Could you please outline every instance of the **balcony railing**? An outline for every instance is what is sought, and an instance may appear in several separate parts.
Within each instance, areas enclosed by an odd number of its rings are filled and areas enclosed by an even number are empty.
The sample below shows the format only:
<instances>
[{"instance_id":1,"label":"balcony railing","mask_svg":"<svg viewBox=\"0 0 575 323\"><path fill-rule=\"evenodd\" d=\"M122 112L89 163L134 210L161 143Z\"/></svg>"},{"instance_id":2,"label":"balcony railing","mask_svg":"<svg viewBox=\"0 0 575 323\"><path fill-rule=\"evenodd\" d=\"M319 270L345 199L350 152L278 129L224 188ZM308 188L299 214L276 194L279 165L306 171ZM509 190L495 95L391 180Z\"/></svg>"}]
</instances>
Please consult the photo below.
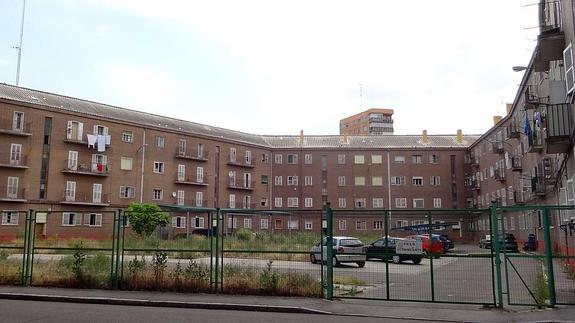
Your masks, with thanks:
<instances>
[{"instance_id":1,"label":"balcony railing","mask_svg":"<svg viewBox=\"0 0 575 323\"><path fill-rule=\"evenodd\" d=\"M99 199L94 197L93 192L85 192L64 190L62 197L61 203L66 204L90 205L101 206L109 206L109 193L102 193Z\"/></svg>"},{"instance_id":2,"label":"balcony railing","mask_svg":"<svg viewBox=\"0 0 575 323\"><path fill-rule=\"evenodd\" d=\"M194 152L186 151L188 150L177 149L175 153L175 157L177 158L188 159L198 161L206 161L208 160L209 152L205 150L204 150L200 152L196 151Z\"/></svg>"},{"instance_id":3,"label":"balcony railing","mask_svg":"<svg viewBox=\"0 0 575 323\"><path fill-rule=\"evenodd\" d=\"M533 128L528 136L528 152L531 153L539 153L543 151L543 131L539 128Z\"/></svg>"},{"instance_id":4,"label":"balcony railing","mask_svg":"<svg viewBox=\"0 0 575 323\"><path fill-rule=\"evenodd\" d=\"M230 155L229 154L227 164L240 167L253 168L255 167L255 162L253 159L248 162L247 162L245 158L239 158L239 156L236 156L236 158L234 158Z\"/></svg>"},{"instance_id":5,"label":"balcony railing","mask_svg":"<svg viewBox=\"0 0 575 323\"><path fill-rule=\"evenodd\" d=\"M516 205L521 205L525 204L525 199L524 192L522 191L515 190L514 193L513 198L514 196L514 201Z\"/></svg>"},{"instance_id":6,"label":"balcony railing","mask_svg":"<svg viewBox=\"0 0 575 323\"><path fill-rule=\"evenodd\" d=\"M572 121L572 104L550 104L546 106L546 150L548 154L557 153L563 153L567 152L569 147L571 134L573 130Z\"/></svg>"},{"instance_id":7,"label":"balcony railing","mask_svg":"<svg viewBox=\"0 0 575 323\"><path fill-rule=\"evenodd\" d=\"M18 136L29 136L31 135L30 130L31 126L30 128L31 123L30 122L22 124L20 127L15 127L14 123L12 118L4 117L5 118L0 118L0 133L8 134Z\"/></svg>"},{"instance_id":8,"label":"balcony railing","mask_svg":"<svg viewBox=\"0 0 575 323\"><path fill-rule=\"evenodd\" d=\"M230 180L228 183L228 188L232 189L245 190L253 190L254 188L253 181L246 182L242 181L238 181Z\"/></svg>"},{"instance_id":9,"label":"balcony railing","mask_svg":"<svg viewBox=\"0 0 575 323\"><path fill-rule=\"evenodd\" d=\"M547 193L547 189L545 184L544 179L538 176L536 176L531 178L531 191L534 196L539 196L537 197L545 196Z\"/></svg>"},{"instance_id":10,"label":"balcony railing","mask_svg":"<svg viewBox=\"0 0 575 323\"><path fill-rule=\"evenodd\" d=\"M8 154L1 156L0 157L0 167L11 168L21 169L25 169L28 168L27 159L27 155L20 154L17 158L13 158Z\"/></svg>"},{"instance_id":11,"label":"balcony railing","mask_svg":"<svg viewBox=\"0 0 575 323\"><path fill-rule=\"evenodd\" d=\"M207 207L208 205L208 200L199 200L188 198L184 198L184 200L182 201L178 201L177 197L174 203L176 205L183 205L191 207ZM183 204L181 203L177 203L179 202L183 202Z\"/></svg>"},{"instance_id":12,"label":"balcony railing","mask_svg":"<svg viewBox=\"0 0 575 323\"><path fill-rule=\"evenodd\" d=\"M499 168L494 170L494 176L495 180L500 181L505 181L505 173L503 169Z\"/></svg>"},{"instance_id":13,"label":"balcony railing","mask_svg":"<svg viewBox=\"0 0 575 323\"><path fill-rule=\"evenodd\" d=\"M509 138L520 138L520 130L518 126L514 123L512 123L507 126L508 139Z\"/></svg>"},{"instance_id":14,"label":"balcony railing","mask_svg":"<svg viewBox=\"0 0 575 323\"><path fill-rule=\"evenodd\" d=\"M101 176L109 176L111 167L109 164L105 163L81 162L65 160L62 172L66 173L70 173L82 175Z\"/></svg>"},{"instance_id":15,"label":"balcony railing","mask_svg":"<svg viewBox=\"0 0 575 323\"><path fill-rule=\"evenodd\" d=\"M540 33L538 36L538 43L536 56L536 60L542 62L548 62L563 59L562 54L565 47L565 36L562 27L561 7L560 2L562 1L540 1L539 8L540 13L539 18L539 25Z\"/></svg>"},{"instance_id":16,"label":"balcony railing","mask_svg":"<svg viewBox=\"0 0 575 323\"><path fill-rule=\"evenodd\" d=\"M179 173L176 173L176 178L175 183L180 184L194 185L201 186L206 186L209 184L205 181L206 179L206 175L204 175L204 178L198 179L197 176L186 176L185 174L181 173L177 172Z\"/></svg>"},{"instance_id":17,"label":"balcony railing","mask_svg":"<svg viewBox=\"0 0 575 323\"><path fill-rule=\"evenodd\" d=\"M555 185L557 178L557 172L558 166L556 163L556 159L552 157L544 157L538 165L539 170L538 177L543 178L545 185Z\"/></svg>"},{"instance_id":18,"label":"balcony railing","mask_svg":"<svg viewBox=\"0 0 575 323\"><path fill-rule=\"evenodd\" d=\"M525 102L525 109L532 109L536 108L541 104L547 102L546 98L543 98L539 96L538 91L538 86L536 85L527 85L525 89L524 104Z\"/></svg>"},{"instance_id":19,"label":"balcony railing","mask_svg":"<svg viewBox=\"0 0 575 323\"><path fill-rule=\"evenodd\" d=\"M17 188L9 187L6 185L3 186L0 186L0 201L15 202L25 202L26 200L25 196L27 191L23 188Z\"/></svg>"},{"instance_id":20,"label":"balcony railing","mask_svg":"<svg viewBox=\"0 0 575 323\"><path fill-rule=\"evenodd\" d=\"M254 203L245 204L241 201L237 201L233 202L228 201L227 203L227 207L229 208L236 209L254 209L256 208L256 204ZM226 225L227 227L227 222Z\"/></svg>"},{"instance_id":21,"label":"balcony railing","mask_svg":"<svg viewBox=\"0 0 575 323\"><path fill-rule=\"evenodd\" d=\"M512 171L517 171L521 172L522 170L522 160L520 156L513 156L512 155L511 160Z\"/></svg>"},{"instance_id":22,"label":"balcony railing","mask_svg":"<svg viewBox=\"0 0 575 323\"><path fill-rule=\"evenodd\" d=\"M492 152L496 154L501 154L505 151L504 150L503 142L499 141L495 141L491 143L492 147Z\"/></svg>"}]
</instances>

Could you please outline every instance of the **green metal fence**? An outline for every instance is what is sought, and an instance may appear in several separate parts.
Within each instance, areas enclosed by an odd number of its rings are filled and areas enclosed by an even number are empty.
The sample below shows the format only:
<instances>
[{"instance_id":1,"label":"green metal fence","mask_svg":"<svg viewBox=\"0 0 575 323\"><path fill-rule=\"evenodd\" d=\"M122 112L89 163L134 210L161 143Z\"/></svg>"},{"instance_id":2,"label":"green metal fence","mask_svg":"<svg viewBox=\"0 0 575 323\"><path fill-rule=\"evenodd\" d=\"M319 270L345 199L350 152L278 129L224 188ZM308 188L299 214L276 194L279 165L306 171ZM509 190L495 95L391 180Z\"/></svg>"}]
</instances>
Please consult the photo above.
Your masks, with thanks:
<instances>
[{"instance_id":1,"label":"green metal fence","mask_svg":"<svg viewBox=\"0 0 575 323\"><path fill-rule=\"evenodd\" d=\"M67 286L122 289L304 296L400 301L478 304L502 307L508 305L553 306L560 304L575 304L574 257L572 242L575 229L569 220L575 212L575 207L553 206L498 207L494 204L488 209L439 210L435 209L367 210L349 209L295 210L263 211L185 207L164 207L171 221L166 227L158 227L151 236L140 236L133 231L127 212L60 211L56 212L20 211L3 220L10 224L10 237L0 235L0 283L42 286ZM420 241L425 253L415 258L399 256L391 245L395 237ZM351 256L362 256L346 264L345 251L336 244L342 236L359 238L366 248L354 251ZM425 246L426 242L440 239L439 235L447 235L454 243L453 249L435 250L433 242ZM524 238L534 226L538 245L523 251ZM508 234L516 235L517 250L511 250L506 241L496 238ZM491 237L491 246L482 249L477 243L487 235Z\"/></svg>"}]
</instances>

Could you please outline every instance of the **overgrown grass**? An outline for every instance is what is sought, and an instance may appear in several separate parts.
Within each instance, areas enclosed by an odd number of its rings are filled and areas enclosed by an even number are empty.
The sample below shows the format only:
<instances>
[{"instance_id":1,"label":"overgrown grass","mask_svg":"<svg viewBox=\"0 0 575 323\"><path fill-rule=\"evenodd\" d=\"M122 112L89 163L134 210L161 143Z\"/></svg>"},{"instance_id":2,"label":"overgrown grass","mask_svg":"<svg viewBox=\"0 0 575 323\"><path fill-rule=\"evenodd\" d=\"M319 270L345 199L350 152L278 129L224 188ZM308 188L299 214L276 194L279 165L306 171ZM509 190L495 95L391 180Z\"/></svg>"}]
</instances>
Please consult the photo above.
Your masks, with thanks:
<instances>
[{"instance_id":1,"label":"overgrown grass","mask_svg":"<svg viewBox=\"0 0 575 323\"><path fill-rule=\"evenodd\" d=\"M535 290L534 295L535 293L535 297L538 307L545 307L549 299L549 293L547 275L543 272L539 272L537 276Z\"/></svg>"}]
</instances>

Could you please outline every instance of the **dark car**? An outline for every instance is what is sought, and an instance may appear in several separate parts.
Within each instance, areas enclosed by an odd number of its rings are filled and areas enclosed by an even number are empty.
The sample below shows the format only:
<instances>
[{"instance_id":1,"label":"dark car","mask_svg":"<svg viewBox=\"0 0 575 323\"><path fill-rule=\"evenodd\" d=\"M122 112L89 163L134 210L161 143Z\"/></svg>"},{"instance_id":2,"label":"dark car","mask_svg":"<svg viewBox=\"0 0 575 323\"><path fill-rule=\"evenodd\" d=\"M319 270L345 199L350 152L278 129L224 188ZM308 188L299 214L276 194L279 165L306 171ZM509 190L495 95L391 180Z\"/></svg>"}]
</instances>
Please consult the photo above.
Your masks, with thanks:
<instances>
[{"instance_id":1,"label":"dark car","mask_svg":"<svg viewBox=\"0 0 575 323\"><path fill-rule=\"evenodd\" d=\"M442 239L447 246L448 246L448 250L453 249L454 249L454 242L450 239L448 235L444 234L441 234Z\"/></svg>"},{"instance_id":2,"label":"dark car","mask_svg":"<svg viewBox=\"0 0 575 323\"><path fill-rule=\"evenodd\" d=\"M387 238L383 237L379 239L368 245L367 244L366 251L367 259L380 259L385 261L390 260L394 263L398 264L404 261L410 261L414 264L419 264L423 258L423 254L396 254L396 245L398 241L403 241L408 240L404 238L392 237L388 237L386 243L386 239Z\"/></svg>"},{"instance_id":3,"label":"dark car","mask_svg":"<svg viewBox=\"0 0 575 323\"><path fill-rule=\"evenodd\" d=\"M507 233L507 234L499 236L499 246L500 250L502 250L512 252L517 252L519 251L518 246L516 239L513 234ZM493 250L495 247L493 243L492 242L491 247Z\"/></svg>"}]
</instances>

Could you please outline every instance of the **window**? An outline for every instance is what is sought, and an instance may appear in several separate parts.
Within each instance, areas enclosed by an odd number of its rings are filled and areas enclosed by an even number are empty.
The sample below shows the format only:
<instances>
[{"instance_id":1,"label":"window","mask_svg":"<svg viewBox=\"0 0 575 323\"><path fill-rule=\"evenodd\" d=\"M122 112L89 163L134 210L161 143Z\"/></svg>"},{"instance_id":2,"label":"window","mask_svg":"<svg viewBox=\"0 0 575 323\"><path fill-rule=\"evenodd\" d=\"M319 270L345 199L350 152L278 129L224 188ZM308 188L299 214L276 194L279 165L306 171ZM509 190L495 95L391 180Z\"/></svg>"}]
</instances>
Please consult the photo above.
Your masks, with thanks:
<instances>
[{"instance_id":1,"label":"window","mask_svg":"<svg viewBox=\"0 0 575 323\"><path fill-rule=\"evenodd\" d=\"M304 206L309 208L313 207L313 198L309 197L306 197L304 200Z\"/></svg>"},{"instance_id":2,"label":"window","mask_svg":"<svg viewBox=\"0 0 575 323\"><path fill-rule=\"evenodd\" d=\"M275 219L274 224L274 229L283 229L283 223L281 219Z\"/></svg>"},{"instance_id":3,"label":"window","mask_svg":"<svg viewBox=\"0 0 575 323\"><path fill-rule=\"evenodd\" d=\"M383 184L383 180L382 176L373 176L372 179L372 186L382 186Z\"/></svg>"},{"instance_id":4,"label":"window","mask_svg":"<svg viewBox=\"0 0 575 323\"><path fill-rule=\"evenodd\" d=\"M304 185L307 186L312 186L313 183L312 179L314 178L311 176L305 176L304 179Z\"/></svg>"},{"instance_id":5,"label":"window","mask_svg":"<svg viewBox=\"0 0 575 323\"><path fill-rule=\"evenodd\" d=\"M287 200L287 207L298 207L299 204L298 197L288 197Z\"/></svg>"},{"instance_id":6,"label":"window","mask_svg":"<svg viewBox=\"0 0 575 323\"><path fill-rule=\"evenodd\" d=\"M13 115L13 119L12 128L13 131L22 132L24 129L24 114L23 112L15 111Z\"/></svg>"},{"instance_id":7,"label":"window","mask_svg":"<svg viewBox=\"0 0 575 323\"><path fill-rule=\"evenodd\" d=\"M405 226L409 226L409 221L407 220L396 220L396 228L400 228Z\"/></svg>"},{"instance_id":8,"label":"window","mask_svg":"<svg viewBox=\"0 0 575 323\"><path fill-rule=\"evenodd\" d=\"M200 158L204 158L205 156L204 145L200 143L198 143L197 146L197 157Z\"/></svg>"},{"instance_id":9,"label":"window","mask_svg":"<svg viewBox=\"0 0 575 323\"><path fill-rule=\"evenodd\" d=\"M260 202L260 206L263 207L267 207L268 205L268 198L261 198Z\"/></svg>"},{"instance_id":10,"label":"window","mask_svg":"<svg viewBox=\"0 0 575 323\"><path fill-rule=\"evenodd\" d=\"M155 160L154 164L154 168L153 172L163 174L164 172L164 162L156 162Z\"/></svg>"},{"instance_id":11,"label":"window","mask_svg":"<svg viewBox=\"0 0 575 323\"><path fill-rule=\"evenodd\" d=\"M375 220L374 222L373 220L373 230L382 230L383 228L383 221L379 220Z\"/></svg>"},{"instance_id":12,"label":"window","mask_svg":"<svg viewBox=\"0 0 575 323\"><path fill-rule=\"evenodd\" d=\"M204 168L202 167L197 167L196 170L196 181L199 183L203 183L204 181Z\"/></svg>"},{"instance_id":13,"label":"window","mask_svg":"<svg viewBox=\"0 0 575 323\"><path fill-rule=\"evenodd\" d=\"M133 164L133 159L130 157L123 157L122 155L121 159L121 163L120 166L121 170L132 170Z\"/></svg>"},{"instance_id":14,"label":"window","mask_svg":"<svg viewBox=\"0 0 575 323\"><path fill-rule=\"evenodd\" d=\"M153 200L162 200L163 198L163 190L161 189L153 189Z\"/></svg>"},{"instance_id":15,"label":"window","mask_svg":"<svg viewBox=\"0 0 575 323\"><path fill-rule=\"evenodd\" d=\"M164 137L160 136L155 136L155 143L156 147L163 148L165 144L165 140Z\"/></svg>"},{"instance_id":16,"label":"window","mask_svg":"<svg viewBox=\"0 0 575 323\"><path fill-rule=\"evenodd\" d=\"M355 155L354 158L354 163L357 164L364 164L365 160L364 162L364 155Z\"/></svg>"},{"instance_id":17,"label":"window","mask_svg":"<svg viewBox=\"0 0 575 323\"><path fill-rule=\"evenodd\" d=\"M310 220L305 220L304 225L304 229L307 230L312 230L313 228L313 222Z\"/></svg>"},{"instance_id":18,"label":"window","mask_svg":"<svg viewBox=\"0 0 575 323\"><path fill-rule=\"evenodd\" d=\"M275 154L274 156L274 160L275 164L282 164L282 155L280 154Z\"/></svg>"},{"instance_id":19,"label":"window","mask_svg":"<svg viewBox=\"0 0 575 323\"><path fill-rule=\"evenodd\" d=\"M342 219L338 220L338 230L343 231L343 230L347 230L347 221L345 220L340 220Z\"/></svg>"},{"instance_id":20,"label":"window","mask_svg":"<svg viewBox=\"0 0 575 323\"><path fill-rule=\"evenodd\" d=\"M382 162L382 155L372 155L371 158L371 163L374 164L381 164Z\"/></svg>"},{"instance_id":21,"label":"window","mask_svg":"<svg viewBox=\"0 0 575 323\"><path fill-rule=\"evenodd\" d=\"M238 219L232 215L232 216L228 218L228 228L235 229L237 228L237 221Z\"/></svg>"},{"instance_id":22,"label":"window","mask_svg":"<svg viewBox=\"0 0 575 323\"><path fill-rule=\"evenodd\" d=\"M338 207L341 208L346 208L346 198L338 198Z\"/></svg>"},{"instance_id":23,"label":"window","mask_svg":"<svg viewBox=\"0 0 575 323\"><path fill-rule=\"evenodd\" d=\"M251 203L251 196L247 195L243 197L243 207L244 209L248 209L252 208Z\"/></svg>"},{"instance_id":24,"label":"window","mask_svg":"<svg viewBox=\"0 0 575 323\"><path fill-rule=\"evenodd\" d=\"M391 179L391 185L397 186L406 184L405 183L405 176L392 176Z\"/></svg>"},{"instance_id":25,"label":"window","mask_svg":"<svg viewBox=\"0 0 575 323\"><path fill-rule=\"evenodd\" d=\"M132 143L133 141L133 132L128 130L124 130L122 133L122 141L125 142Z\"/></svg>"},{"instance_id":26,"label":"window","mask_svg":"<svg viewBox=\"0 0 575 323\"><path fill-rule=\"evenodd\" d=\"M424 199L420 198L414 198L413 201L413 208L424 208Z\"/></svg>"},{"instance_id":27,"label":"window","mask_svg":"<svg viewBox=\"0 0 575 323\"><path fill-rule=\"evenodd\" d=\"M442 202L441 198L433 198L433 207L436 208L441 208L442 203L440 202Z\"/></svg>"},{"instance_id":28,"label":"window","mask_svg":"<svg viewBox=\"0 0 575 323\"><path fill-rule=\"evenodd\" d=\"M18 225L18 211L2 211L2 225Z\"/></svg>"},{"instance_id":29,"label":"window","mask_svg":"<svg viewBox=\"0 0 575 323\"><path fill-rule=\"evenodd\" d=\"M91 227L101 227L102 225L102 214L91 213L89 214L84 214L84 225Z\"/></svg>"},{"instance_id":30,"label":"window","mask_svg":"<svg viewBox=\"0 0 575 323\"><path fill-rule=\"evenodd\" d=\"M93 183L93 190L92 194L93 194L92 202L95 203L100 203L103 201L101 200L102 194L102 184L95 183L94 185Z\"/></svg>"},{"instance_id":31,"label":"window","mask_svg":"<svg viewBox=\"0 0 575 323\"><path fill-rule=\"evenodd\" d=\"M345 186L346 184L345 176L338 176L338 186Z\"/></svg>"},{"instance_id":32,"label":"window","mask_svg":"<svg viewBox=\"0 0 575 323\"><path fill-rule=\"evenodd\" d=\"M261 179L260 180L261 184L268 184L268 175L261 175Z\"/></svg>"},{"instance_id":33,"label":"window","mask_svg":"<svg viewBox=\"0 0 575 323\"><path fill-rule=\"evenodd\" d=\"M357 221L356 222L356 230L367 230L367 221L359 220Z\"/></svg>"},{"instance_id":34,"label":"window","mask_svg":"<svg viewBox=\"0 0 575 323\"><path fill-rule=\"evenodd\" d=\"M298 176L287 176L287 185L289 186L298 185Z\"/></svg>"},{"instance_id":35,"label":"window","mask_svg":"<svg viewBox=\"0 0 575 323\"><path fill-rule=\"evenodd\" d=\"M412 155L412 164L421 164L422 162L422 156L420 155Z\"/></svg>"},{"instance_id":36,"label":"window","mask_svg":"<svg viewBox=\"0 0 575 323\"><path fill-rule=\"evenodd\" d=\"M246 164L250 165L252 162L252 156L251 151L246 151L245 154L245 160Z\"/></svg>"},{"instance_id":37,"label":"window","mask_svg":"<svg viewBox=\"0 0 575 323\"><path fill-rule=\"evenodd\" d=\"M307 164L312 164L312 154L305 154L304 159L304 163Z\"/></svg>"},{"instance_id":38,"label":"window","mask_svg":"<svg viewBox=\"0 0 575 323\"><path fill-rule=\"evenodd\" d=\"M405 164L405 156L394 156L394 163L399 164Z\"/></svg>"},{"instance_id":39,"label":"window","mask_svg":"<svg viewBox=\"0 0 575 323\"><path fill-rule=\"evenodd\" d=\"M108 127L100 125L94 125L93 128L93 134L96 135L108 135ZM107 142L106 144L108 144Z\"/></svg>"},{"instance_id":40,"label":"window","mask_svg":"<svg viewBox=\"0 0 575 323\"><path fill-rule=\"evenodd\" d=\"M76 226L81 225L81 222L80 215L76 213L70 212L64 212L62 215L62 226Z\"/></svg>"},{"instance_id":41,"label":"window","mask_svg":"<svg viewBox=\"0 0 575 323\"><path fill-rule=\"evenodd\" d=\"M281 176L275 176L274 179L274 185L279 186L283 185L283 179L282 181L283 177Z\"/></svg>"},{"instance_id":42,"label":"window","mask_svg":"<svg viewBox=\"0 0 575 323\"><path fill-rule=\"evenodd\" d=\"M384 204L383 198L372 198L373 208L382 208L384 207L383 203Z\"/></svg>"},{"instance_id":43,"label":"window","mask_svg":"<svg viewBox=\"0 0 575 323\"><path fill-rule=\"evenodd\" d=\"M343 154L338 154L337 159L337 163L340 164L345 164L346 162L346 156Z\"/></svg>"},{"instance_id":44,"label":"window","mask_svg":"<svg viewBox=\"0 0 575 323\"><path fill-rule=\"evenodd\" d=\"M249 229L253 228L252 227L252 219L250 218L244 218L244 220L243 227Z\"/></svg>"},{"instance_id":45,"label":"window","mask_svg":"<svg viewBox=\"0 0 575 323\"><path fill-rule=\"evenodd\" d=\"M287 164L297 164L298 162L298 155L296 154L288 154L287 157Z\"/></svg>"},{"instance_id":46,"label":"window","mask_svg":"<svg viewBox=\"0 0 575 323\"><path fill-rule=\"evenodd\" d=\"M364 198L357 198L354 200L354 204L355 208L365 208L366 206L366 199Z\"/></svg>"},{"instance_id":47,"label":"window","mask_svg":"<svg viewBox=\"0 0 575 323\"><path fill-rule=\"evenodd\" d=\"M439 186L440 184L440 176L431 176L430 179L430 185L435 186Z\"/></svg>"},{"instance_id":48,"label":"window","mask_svg":"<svg viewBox=\"0 0 575 323\"><path fill-rule=\"evenodd\" d=\"M235 199L235 194L229 194L229 207L232 208L236 208Z\"/></svg>"},{"instance_id":49,"label":"window","mask_svg":"<svg viewBox=\"0 0 575 323\"><path fill-rule=\"evenodd\" d=\"M361 176L356 176L355 179L355 186L365 186L365 177Z\"/></svg>"},{"instance_id":50,"label":"window","mask_svg":"<svg viewBox=\"0 0 575 323\"><path fill-rule=\"evenodd\" d=\"M288 229L293 230L298 229L299 225L298 220L288 220Z\"/></svg>"},{"instance_id":51,"label":"window","mask_svg":"<svg viewBox=\"0 0 575 323\"><path fill-rule=\"evenodd\" d=\"M203 192L199 191L196 193L195 199L196 198L195 202L195 206L198 207L202 207L204 203L203 202Z\"/></svg>"},{"instance_id":52,"label":"window","mask_svg":"<svg viewBox=\"0 0 575 323\"><path fill-rule=\"evenodd\" d=\"M431 154L430 156L429 154L429 163L434 164L438 164L439 162L439 156L435 154Z\"/></svg>"},{"instance_id":53,"label":"window","mask_svg":"<svg viewBox=\"0 0 575 323\"><path fill-rule=\"evenodd\" d=\"M186 217L180 216L175 216L177 217L172 217L172 227L175 228L186 228Z\"/></svg>"},{"instance_id":54,"label":"window","mask_svg":"<svg viewBox=\"0 0 575 323\"><path fill-rule=\"evenodd\" d=\"M261 155L261 162L267 164L269 161L269 155L264 153L264 154Z\"/></svg>"},{"instance_id":55,"label":"window","mask_svg":"<svg viewBox=\"0 0 575 323\"><path fill-rule=\"evenodd\" d=\"M186 181L185 172L185 165L183 164L179 164L177 168L178 169L177 174L177 178L178 182L184 182Z\"/></svg>"},{"instance_id":56,"label":"window","mask_svg":"<svg viewBox=\"0 0 575 323\"><path fill-rule=\"evenodd\" d=\"M184 139L179 139L178 144L178 155L181 156L185 156L186 154L187 145L187 141Z\"/></svg>"},{"instance_id":57,"label":"window","mask_svg":"<svg viewBox=\"0 0 575 323\"><path fill-rule=\"evenodd\" d=\"M420 176L414 177L416 176L412 177L412 185L415 186L423 186L423 177L418 177Z\"/></svg>"},{"instance_id":58,"label":"window","mask_svg":"<svg viewBox=\"0 0 575 323\"><path fill-rule=\"evenodd\" d=\"M230 150L229 161L233 163L236 162L237 154L236 148L232 148L234 147L230 148Z\"/></svg>"},{"instance_id":59,"label":"window","mask_svg":"<svg viewBox=\"0 0 575 323\"><path fill-rule=\"evenodd\" d=\"M395 198L395 204L396 208L407 208L407 204L406 200L408 199L404 198Z\"/></svg>"},{"instance_id":60,"label":"window","mask_svg":"<svg viewBox=\"0 0 575 323\"><path fill-rule=\"evenodd\" d=\"M269 219L265 218L261 219L260 220L260 229L266 230L269 229Z\"/></svg>"},{"instance_id":61,"label":"window","mask_svg":"<svg viewBox=\"0 0 575 323\"><path fill-rule=\"evenodd\" d=\"M22 145L20 144L11 144L10 151L10 165L21 165L22 158L21 153L22 149Z\"/></svg>"},{"instance_id":62,"label":"window","mask_svg":"<svg viewBox=\"0 0 575 323\"><path fill-rule=\"evenodd\" d=\"M182 190L178 190L177 193L177 205L185 205L185 191Z\"/></svg>"},{"instance_id":63,"label":"window","mask_svg":"<svg viewBox=\"0 0 575 323\"><path fill-rule=\"evenodd\" d=\"M66 186L65 197L66 201L70 202L71 201L75 201L76 183L75 181L68 181L66 182Z\"/></svg>"},{"instance_id":64,"label":"window","mask_svg":"<svg viewBox=\"0 0 575 323\"><path fill-rule=\"evenodd\" d=\"M196 217L194 218L194 222L193 224L195 228L204 228L205 223L203 222L205 221L203 217Z\"/></svg>"},{"instance_id":65,"label":"window","mask_svg":"<svg viewBox=\"0 0 575 323\"><path fill-rule=\"evenodd\" d=\"M563 58L565 73L565 78L567 94L571 92L575 89L575 71L573 59L572 48L572 44L570 43L563 52Z\"/></svg>"},{"instance_id":66,"label":"window","mask_svg":"<svg viewBox=\"0 0 575 323\"><path fill-rule=\"evenodd\" d=\"M66 139L70 140L81 141L82 141L83 135L83 123L76 121L68 121L67 126Z\"/></svg>"},{"instance_id":67,"label":"window","mask_svg":"<svg viewBox=\"0 0 575 323\"><path fill-rule=\"evenodd\" d=\"M279 208L283 207L283 198L281 197L275 197L274 200L274 206Z\"/></svg>"}]
</instances>

